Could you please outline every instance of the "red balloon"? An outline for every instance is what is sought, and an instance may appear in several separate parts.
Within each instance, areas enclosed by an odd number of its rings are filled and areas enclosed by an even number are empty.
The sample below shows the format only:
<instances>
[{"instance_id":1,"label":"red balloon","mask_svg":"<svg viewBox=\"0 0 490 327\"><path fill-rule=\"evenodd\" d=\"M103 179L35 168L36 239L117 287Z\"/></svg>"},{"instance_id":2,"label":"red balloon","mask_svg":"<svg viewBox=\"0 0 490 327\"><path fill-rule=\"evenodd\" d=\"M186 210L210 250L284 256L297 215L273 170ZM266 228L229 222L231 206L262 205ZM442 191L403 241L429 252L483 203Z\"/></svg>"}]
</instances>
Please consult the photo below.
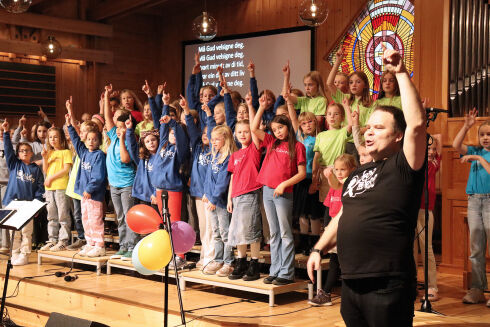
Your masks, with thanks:
<instances>
[{"instance_id":1,"label":"red balloon","mask_svg":"<svg viewBox=\"0 0 490 327\"><path fill-rule=\"evenodd\" d=\"M148 234L154 232L159 229L160 224L162 223L162 219L155 209L147 205L142 204L138 204L129 209L126 216L126 222L130 229L135 232L141 234Z\"/></svg>"}]
</instances>

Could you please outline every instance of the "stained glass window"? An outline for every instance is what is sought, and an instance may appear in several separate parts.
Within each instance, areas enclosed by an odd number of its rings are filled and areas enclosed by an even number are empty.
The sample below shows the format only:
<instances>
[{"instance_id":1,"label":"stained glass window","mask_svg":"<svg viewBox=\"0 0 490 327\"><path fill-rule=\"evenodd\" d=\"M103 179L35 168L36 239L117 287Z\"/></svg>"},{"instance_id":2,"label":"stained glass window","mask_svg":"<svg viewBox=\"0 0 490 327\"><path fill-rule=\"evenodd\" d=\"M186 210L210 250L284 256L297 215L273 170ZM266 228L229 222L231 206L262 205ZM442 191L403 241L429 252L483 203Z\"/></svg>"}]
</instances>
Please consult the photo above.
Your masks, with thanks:
<instances>
[{"instance_id":1,"label":"stained glass window","mask_svg":"<svg viewBox=\"0 0 490 327\"><path fill-rule=\"evenodd\" d=\"M384 70L381 57L382 53L382 42L388 48L400 51L410 76L413 76L413 56L414 6L409 0L371 0L355 21L328 56L328 60L333 66L335 59L335 54L341 46L346 54L339 71L349 74L355 71L364 71L368 77L373 98L377 98L380 87L380 77Z\"/></svg>"}]
</instances>

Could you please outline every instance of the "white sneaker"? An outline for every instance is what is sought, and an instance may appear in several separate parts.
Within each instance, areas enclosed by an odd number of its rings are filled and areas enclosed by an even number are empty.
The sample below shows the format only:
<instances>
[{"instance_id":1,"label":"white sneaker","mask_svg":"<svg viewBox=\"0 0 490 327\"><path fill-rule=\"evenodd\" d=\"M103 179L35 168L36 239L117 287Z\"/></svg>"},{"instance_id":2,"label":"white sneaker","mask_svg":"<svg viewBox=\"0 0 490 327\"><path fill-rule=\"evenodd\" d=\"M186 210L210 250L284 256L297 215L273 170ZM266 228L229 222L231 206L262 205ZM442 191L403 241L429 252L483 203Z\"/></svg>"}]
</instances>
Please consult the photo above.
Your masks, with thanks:
<instances>
[{"instance_id":1,"label":"white sneaker","mask_svg":"<svg viewBox=\"0 0 490 327\"><path fill-rule=\"evenodd\" d=\"M80 256L87 256L87 254L91 249L92 251L92 246L91 246L88 244L87 244L83 246L81 250L77 253Z\"/></svg>"},{"instance_id":2,"label":"white sneaker","mask_svg":"<svg viewBox=\"0 0 490 327\"><path fill-rule=\"evenodd\" d=\"M27 265L28 263L28 255L26 254L21 253L17 256L14 258L16 259L11 261L12 265L17 266Z\"/></svg>"},{"instance_id":3,"label":"white sneaker","mask_svg":"<svg viewBox=\"0 0 490 327\"><path fill-rule=\"evenodd\" d=\"M91 250L87 252L87 256L90 257L98 257L105 256L106 253L105 248L105 247L94 246Z\"/></svg>"},{"instance_id":4,"label":"white sneaker","mask_svg":"<svg viewBox=\"0 0 490 327\"><path fill-rule=\"evenodd\" d=\"M233 271L233 267L232 266L228 264L224 264L216 273L216 275L222 277L226 277L230 275Z\"/></svg>"},{"instance_id":5,"label":"white sneaker","mask_svg":"<svg viewBox=\"0 0 490 327\"><path fill-rule=\"evenodd\" d=\"M45 245L40 248L40 251L48 251L53 247L54 247L56 243L52 242L47 242Z\"/></svg>"},{"instance_id":6,"label":"white sneaker","mask_svg":"<svg viewBox=\"0 0 490 327\"><path fill-rule=\"evenodd\" d=\"M209 275L213 275L223 266L223 262L221 262L211 261L211 262L207 264L203 270L202 269L203 274Z\"/></svg>"},{"instance_id":7,"label":"white sneaker","mask_svg":"<svg viewBox=\"0 0 490 327\"><path fill-rule=\"evenodd\" d=\"M56 245L52 246L49 250L52 252L56 252L63 251L67 250L67 246L68 246L67 242L63 241L60 240Z\"/></svg>"}]
</instances>

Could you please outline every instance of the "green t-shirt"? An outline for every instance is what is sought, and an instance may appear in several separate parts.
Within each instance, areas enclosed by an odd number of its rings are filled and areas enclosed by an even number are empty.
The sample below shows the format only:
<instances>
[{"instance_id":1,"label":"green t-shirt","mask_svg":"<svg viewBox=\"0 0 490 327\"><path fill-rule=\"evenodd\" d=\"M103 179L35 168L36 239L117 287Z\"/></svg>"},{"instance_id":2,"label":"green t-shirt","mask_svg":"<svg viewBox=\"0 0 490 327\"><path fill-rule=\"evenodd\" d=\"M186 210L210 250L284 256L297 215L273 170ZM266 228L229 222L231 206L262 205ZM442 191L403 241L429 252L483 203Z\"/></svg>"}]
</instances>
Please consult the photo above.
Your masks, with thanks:
<instances>
[{"instance_id":1,"label":"green t-shirt","mask_svg":"<svg viewBox=\"0 0 490 327\"><path fill-rule=\"evenodd\" d=\"M326 98L322 96L318 96L313 98L305 97L299 97L297 98L297 102L295 106L296 109L300 109L300 113L306 112L310 112L314 114L316 116L321 116L325 115L327 102Z\"/></svg>"},{"instance_id":2,"label":"green t-shirt","mask_svg":"<svg viewBox=\"0 0 490 327\"><path fill-rule=\"evenodd\" d=\"M70 197L79 200L81 200L82 197L76 193L75 192L74 190L76 179L80 165L80 160L78 156L77 154L73 162L73 166L70 173L68 182L65 193Z\"/></svg>"},{"instance_id":3,"label":"green t-shirt","mask_svg":"<svg viewBox=\"0 0 490 327\"><path fill-rule=\"evenodd\" d=\"M319 133L316 138L315 143L313 150L315 152L320 152L321 156L319 161L321 166L328 166L333 165L336 158L345 152L345 147L348 137L347 127L344 127L340 129L332 129Z\"/></svg>"},{"instance_id":4,"label":"green t-shirt","mask_svg":"<svg viewBox=\"0 0 490 327\"><path fill-rule=\"evenodd\" d=\"M361 102L356 98L351 105L351 111L359 110L359 123L360 127L364 127L366 125L367 121L375 107L376 102L373 102L371 106L367 107L363 106ZM343 98L349 98L351 94L346 94L337 89L336 93L332 95L333 100L337 103L342 104ZM342 126L347 126L348 124L347 116L343 120ZM353 143L353 139L350 135L347 140L348 142Z\"/></svg>"},{"instance_id":5,"label":"green t-shirt","mask_svg":"<svg viewBox=\"0 0 490 327\"><path fill-rule=\"evenodd\" d=\"M154 127L153 121L149 121L151 122L145 124L145 123L146 122L142 121L136 125L135 132L136 135L140 136L140 133L146 131L152 130Z\"/></svg>"},{"instance_id":6,"label":"green t-shirt","mask_svg":"<svg viewBox=\"0 0 490 327\"><path fill-rule=\"evenodd\" d=\"M391 98L389 98L385 97L381 99L377 99L376 101L376 105L379 106L392 106L402 109L401 97L399 96L395 96Z\"/></svg>"}]
</instances>

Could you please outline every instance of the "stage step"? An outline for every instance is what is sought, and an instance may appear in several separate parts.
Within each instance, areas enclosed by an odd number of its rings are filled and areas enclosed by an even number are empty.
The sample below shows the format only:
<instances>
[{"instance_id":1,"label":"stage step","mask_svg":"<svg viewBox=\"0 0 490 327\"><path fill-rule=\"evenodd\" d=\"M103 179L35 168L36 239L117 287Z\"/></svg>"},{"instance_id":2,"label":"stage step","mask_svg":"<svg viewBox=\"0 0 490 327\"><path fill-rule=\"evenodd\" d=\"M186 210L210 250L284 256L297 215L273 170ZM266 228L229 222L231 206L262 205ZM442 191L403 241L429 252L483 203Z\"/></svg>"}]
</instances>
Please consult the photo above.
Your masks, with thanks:
<instances>
[{"instance_id":1,"label":"stage step","mask_svg":"<svg viewBox=\"0 0 490 327\"><path fill-rule=\"evenodd\" d=\"M114 276L98 276L94 273L84 277L85 271L75 282L69 283L60 278L56 286L50 283L41 282L39 278L34 281L24 279L20 281L18 295L7 300L7 307L10 317L16 324L24 326L44 326L51 312L55 311L67 315L95 321L112 326L124 327L137 326L154 326L163 324L163 317L162 308L155 306L150 306L129 301L122 301L118 297L103 296L78 289L64 287L77 282L106 284L110 279L114 281ZM19 280L17 277L11 277L9 282L7 295L13 294ZM169 323L173 326L180 324L180 316L176 313L169 313ZM42 279L52 279L57 277L50 276ZM4 283L3 275L0 282Z\"/></svg>"}]
</instances>

